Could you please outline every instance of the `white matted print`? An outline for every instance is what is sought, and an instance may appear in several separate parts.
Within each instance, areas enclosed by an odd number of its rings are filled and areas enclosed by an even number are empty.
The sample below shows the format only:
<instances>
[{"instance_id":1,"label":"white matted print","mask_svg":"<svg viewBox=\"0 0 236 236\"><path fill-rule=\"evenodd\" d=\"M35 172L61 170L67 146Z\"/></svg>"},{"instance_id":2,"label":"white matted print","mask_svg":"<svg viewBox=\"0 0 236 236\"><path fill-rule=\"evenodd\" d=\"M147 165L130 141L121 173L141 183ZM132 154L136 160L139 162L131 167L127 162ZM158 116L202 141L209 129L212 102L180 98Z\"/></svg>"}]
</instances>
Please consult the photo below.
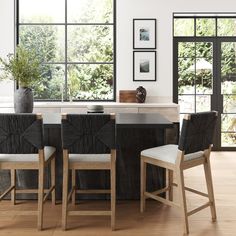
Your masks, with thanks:
<instances>
[{"instance_id":1,"label":"white matted print","mask_svg":"<svg viewBox=\"0 0 236 236\"><path fill-rule=\"evenodd\" d=\"M156 49L156 19L133 19L133 48L136 49Z\"/></svg>"},{"instance_id":2,"label":"white matted print","mask_svg":"<svg viewBox=\"0 0 236 236\"><path fill-rule=\"evenodd\" d=\"M133 54L133 81L156 81L156 52L154 51L134 51Z\"/></svg>"}]
</instances>

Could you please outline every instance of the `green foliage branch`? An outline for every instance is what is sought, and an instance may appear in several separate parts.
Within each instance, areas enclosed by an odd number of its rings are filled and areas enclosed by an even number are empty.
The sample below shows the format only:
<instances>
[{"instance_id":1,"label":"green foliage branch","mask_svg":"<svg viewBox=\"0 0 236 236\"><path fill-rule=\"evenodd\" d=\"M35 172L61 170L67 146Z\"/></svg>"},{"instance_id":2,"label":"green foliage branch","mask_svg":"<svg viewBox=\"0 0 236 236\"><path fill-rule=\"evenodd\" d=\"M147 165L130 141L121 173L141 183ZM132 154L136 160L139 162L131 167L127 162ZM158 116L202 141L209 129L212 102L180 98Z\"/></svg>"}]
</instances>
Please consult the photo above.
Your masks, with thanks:
<instances>
[{"instance_id":1,"label":"green foliage branch","mask_svg":"<svg viewBox=\"0 0 236 236\"><path fill-rule=\"evenodd\" d=\"M13 54L9 54L7 55L7 59L0 58L0 65L3 73L1 73L0 78L0 80L3 80L8 79L17 81L21 87L29 87L37 81L41 79L40 67L40 63L36 56L34 52L32 51L27 50L23 47L17 46L15 55Z\"/></svg>"}]
</instances>

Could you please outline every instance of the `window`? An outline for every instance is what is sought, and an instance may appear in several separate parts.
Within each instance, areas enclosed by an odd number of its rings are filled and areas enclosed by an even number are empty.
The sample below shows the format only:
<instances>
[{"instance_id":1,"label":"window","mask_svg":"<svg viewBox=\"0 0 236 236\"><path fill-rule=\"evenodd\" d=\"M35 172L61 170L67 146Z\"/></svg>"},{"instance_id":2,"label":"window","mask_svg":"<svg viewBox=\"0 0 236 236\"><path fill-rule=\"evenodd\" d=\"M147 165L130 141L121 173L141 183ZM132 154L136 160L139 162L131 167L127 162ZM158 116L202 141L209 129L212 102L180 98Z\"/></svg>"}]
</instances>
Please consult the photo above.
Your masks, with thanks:
<instances>
[{"instance_id":1,"label":"window","mask_svg":"<svg viewBox=\"0 0 236 236\"><path fill-rule=\"evenodd\" d=\"M173 46L174 52L173 59L174 64L173 85L173 95L174 101L180 104L181 119L187 113L215 110L219 111L219 120L216 132L214 147L218 150L236 150L236 58L236 14L219 13L209 14L199 14L174 14L174 35Z\"/></svg>"},{"instance_id":2,"label":"window","mask_svg":"<svg viewBox=\"0 0 236 236\"><path fill-rule=\"evenodd\" d=\"M34 84L33 88L35 99L40 100L63 100L67 101L76 100L106 100L111 101L115 100L115 0L17 0L18 17L17 22L17 42L30 50L34 50L42 63L42 80L39 84Z\"/></svg>"}]
</instances>

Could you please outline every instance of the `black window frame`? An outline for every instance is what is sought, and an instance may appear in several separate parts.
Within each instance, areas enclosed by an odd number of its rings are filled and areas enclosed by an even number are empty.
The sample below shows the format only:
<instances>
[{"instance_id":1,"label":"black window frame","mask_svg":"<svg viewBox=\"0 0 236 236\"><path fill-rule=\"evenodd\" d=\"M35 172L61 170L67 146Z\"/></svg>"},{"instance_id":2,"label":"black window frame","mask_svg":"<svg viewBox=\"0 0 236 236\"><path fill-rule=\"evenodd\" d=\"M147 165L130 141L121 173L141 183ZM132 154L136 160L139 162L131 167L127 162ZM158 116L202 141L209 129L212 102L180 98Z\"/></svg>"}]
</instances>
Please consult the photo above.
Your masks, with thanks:
<instances>
[{"instance_id":1,"label":"black window frame","mask_svg":"<svg viewBox=\"0 0 236 236\"><path fill-rule=\"evenodd\" d=\"M113 22L111 23L68 23L67 20L67 0L63 0L65 1L65 22L63 23L20 23L19 20L20 19L19 14L19 1L21 0L15 0L14 3L15 11L14 9L15 15L15 50L19 42L19 26L22 25L61 25L65 26L65 61L63 62L47 62L42 64L54 65L58 64L66 66L65 67L65 90L63 102L69 102L68 89L67 85L68 79L68 65L90 64L109 65L107 64L113 65L113 98L111 99L102 100L98 99L73 99L73 102L116 102L116 70L117 72L116 65L116 53L117 49L116 42L116 29L117 25L116 18L116 0L112 0L113 2ZM113 26L113 61L111 62L83 62L85 63L79 62L68 62L67 45L67 29L69 25L73 25L77 26L81 25L96 26L104 25ZM63 101L60 99L34 99L35 101L50 102L56 102ZM18 88L18 84L16 84L14 89Z\"/></svg>"}]
</instances>

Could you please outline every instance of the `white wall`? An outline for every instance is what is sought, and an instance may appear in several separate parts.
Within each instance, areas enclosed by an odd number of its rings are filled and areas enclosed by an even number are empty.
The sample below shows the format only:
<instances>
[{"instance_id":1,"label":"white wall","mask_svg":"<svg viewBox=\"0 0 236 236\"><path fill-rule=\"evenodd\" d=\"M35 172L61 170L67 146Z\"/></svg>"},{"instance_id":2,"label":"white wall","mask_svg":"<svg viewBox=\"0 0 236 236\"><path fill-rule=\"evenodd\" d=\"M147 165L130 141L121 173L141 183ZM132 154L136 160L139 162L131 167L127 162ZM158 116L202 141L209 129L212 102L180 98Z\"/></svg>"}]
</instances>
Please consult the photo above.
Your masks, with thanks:
<instances>
[{"instance_id":1,"label":"white wall","mask_svg":"<svg viewBox=\"0 0 236 236\"><path fill-rule=\"evenodd\" d=\"M0 57L1 57L5 58L8 53L13 53L14 51L14 0L0 0ZM0 102L5 101L12 101L13 99L13 87L14 85L12 81L8 82L9 81L0 81Z\"/></svg>"},{"instance_id":2,"label":"white wall","mask_svg":"<svg viewBox=\"0 0 236 236\"><path fill-rule=\"evenodd\" d=\"M0 56L6 56L8 53L13 52L14 52L14 1L12 0L0 0Z\"/></svg>"},{"instance_id":3,"label":"white wall","mask_svg":"<svg viewBox=\"0 0 236 236\"><path fill-rule=\"evenodd\" d=\"M135 89L140 85L144 86L147 90L148 96L148 101L152 101L158 99L158 101L172 101L172 12L236 12L236 7L235 0L181 0L117 0L117 94L119 94L119 90L126 89ZM157 18L157 82L133 82L132 67L133 48L132 21L133 18ZM6 55L9 52L13 52L14 38L14 32L13 28L14 22L14 17L13 0L0 0L0 30L1 34L0 39L0 56Z\"/></svg>"}]
</instances>

